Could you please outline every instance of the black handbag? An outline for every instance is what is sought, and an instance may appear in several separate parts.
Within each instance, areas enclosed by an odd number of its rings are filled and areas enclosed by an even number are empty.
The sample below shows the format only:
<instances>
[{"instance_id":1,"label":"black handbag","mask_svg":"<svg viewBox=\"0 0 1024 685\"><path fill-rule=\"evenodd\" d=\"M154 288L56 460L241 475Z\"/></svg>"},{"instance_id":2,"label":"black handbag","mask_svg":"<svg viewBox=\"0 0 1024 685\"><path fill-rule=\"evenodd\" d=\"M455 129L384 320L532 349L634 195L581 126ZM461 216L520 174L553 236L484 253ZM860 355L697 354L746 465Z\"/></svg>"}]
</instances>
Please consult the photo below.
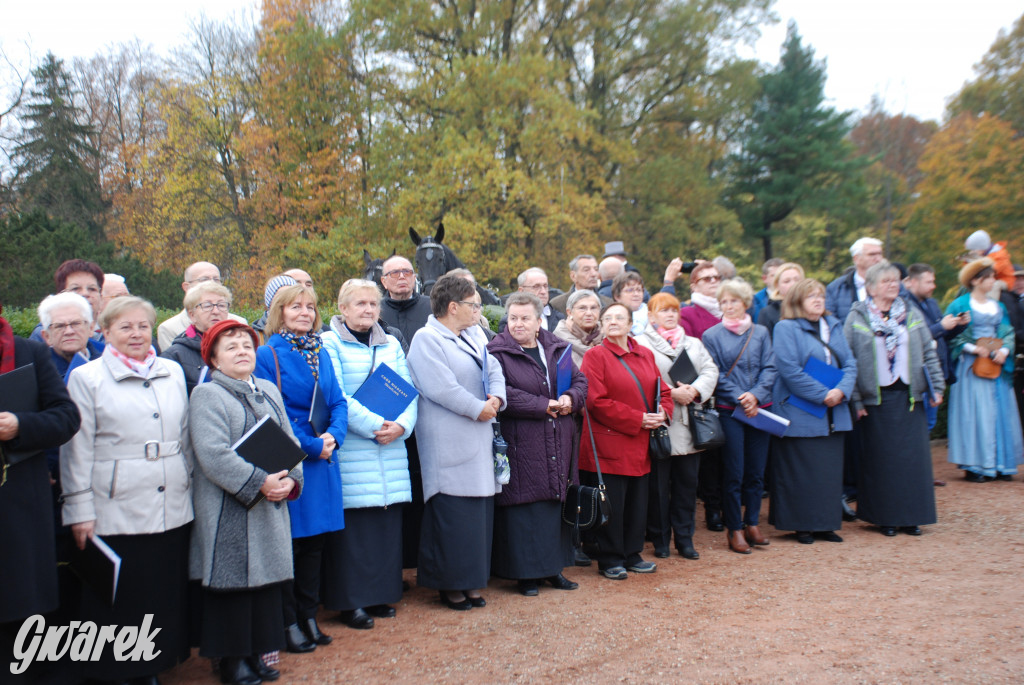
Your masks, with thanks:
<instances>
[{"instance_id":1,"label":"black handbag","mask_svg":"<svg viewBox=\"0 0 1024 685\"><path fill-rule=\"evenodd\" d=\"M570 463L569 474L569 482L565 499L562 506L562 520L573 528L572 537L574 546L579 547L581 543L581 531L603 526L607 524L610 516L610 507L603 478L600 469L598 455L589 418L584 406L584 423L586 423L594 456L595 469L598 480L598 487L572 484L572 474L575 468L575 459Z\"/></svg>"},{"instance_id":2,"label":"black handbag","mask_svg":"<svg viewBox=\"0 0 1024 685\"><path fill-rule=\"evenodd\" d=\"M689 428L693 439L694 447L702 450L718 448L725 444L725 438L718 413L715 409L692 403L688 405L689 419Z\"/></svg>"},{"instance_id":3,"label":"black handbag","mask_svg":"<svg viewBox=\"0 0 1024 685\"><path fill-rule=\"evenodd\" d=\"M672 454L671 442L667 425L662 425L649 430L649 454L652 459L668 459ZM636 375L623 359L618 358L637 384L644 406L648 413L655 413L648 404L640 383ZM660 391L660 376L655 381L657 398L656 403L656 409L660 407L661 396Z\"/></svg>"}]
</instances>

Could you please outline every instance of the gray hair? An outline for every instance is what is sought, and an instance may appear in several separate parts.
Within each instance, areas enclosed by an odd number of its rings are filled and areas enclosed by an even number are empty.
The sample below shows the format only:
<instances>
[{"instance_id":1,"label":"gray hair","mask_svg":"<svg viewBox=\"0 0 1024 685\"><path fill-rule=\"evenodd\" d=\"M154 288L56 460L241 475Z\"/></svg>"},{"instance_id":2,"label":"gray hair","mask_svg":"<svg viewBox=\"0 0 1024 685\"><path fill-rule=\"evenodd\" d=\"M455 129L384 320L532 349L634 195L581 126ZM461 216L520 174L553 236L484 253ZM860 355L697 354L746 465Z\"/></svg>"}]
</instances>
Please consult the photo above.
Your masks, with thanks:
<instances>
[{"instance_id":1,"label":"gray hair","mask_svg":"<svg viewBox=\"0 0 1024 685\"><path fill-rule=\"evenodd\" d=\"M721 301L724 296L729 295L741 300L747 309L751 306L754 293L752 288L749 284L742 280L737 278L724 280L719 286L716 292L716 300Z\"/></svg>"},{"instance_id":2,"label":"gray hair","mask_svg":"<svg viewBox=\"0 0 1024 685\"><path fill-rule=\"evenodd\" d=\"M136 309L142 309L146 312L151 328L156 326L156 311L151 303L139 297L130 295L113 299L106 306L100 314L98 323L101 329L106 330L116 321L127 312Z\"/></svg>"},{"instance_id":3,"label":"gray hair","mask_svg":"<svg viewBox=\"0 0 1024 685\"><path fill-rule=\"evenodd\" d=\"M569 263L569 267L570 271L575 272L579 269L579 262L584 259L594 260L596 262L598 261L596 257L592 255L588 254L580 254L573 258Z\"/></svg>"},{"instance_id":4,"label":"gray hair","mask_svg":"<svg viewBox=\"0 0 1024 685\"><path fill-rule=\"evenodd\" d=\"M569 296L566 303L566 312L572 311L581 300L588 298L594 298L597 302L600 308L602 304L600 298L594 291L587 289L573 291Z\"/></svg>"},{"instance_id":5,"label":"gray hair","mask_svg":"<svg viewBox=\"0 0 1024 685\"><path fill-rule=\"evenodd\" d=\"M518 275L517 280L519 287L524 287L528 278L532 274L539 274L547 278L546 272L542 269L538 267L529 267Z\"/></svg>"},{"instance_id":6,"label":"gray hair","mask_svg":"<svg viewBox=\"0 0 1024 685\"><path fill-rule=\"evenodd\" d=\"M895 273L899 278L900 272L899 268L888 261L884 259L868 268L865 274L865 288L869 287L873 288L884 276L890 273Z\"/></svg>"},{"instance_id":7,"label":"gray hair","mask_svg":"<svg viewBox=\"0 0 1024 685\"><path fill-rule=\"evenodd\" d=\"M125 278L121 275L113 273L104 273L104 283L117 283L124 284L126 283Z\"/></svg>"},{"instance_id":8,"label":"gray hair","mask_svg":"<svg viewBox=\"0 0 1024 685\"><path fill-rule=\"evenodd\" d=\"M513 292L507 299L505 305L507 311L512 305L530 305L534 307L537 317L540 318L543 313L543 305L538 297L531 293L523 292Z\"/></svg>"},{"instance_id":9,"label":"gray hair","mask_svg":"<svg viewBox=\"0 0 1024 685\"><path fill-rule=\"evenodd\" d=\"M715 257L712 261L712 263L718 272L722 280L728 280L736 277L737 271L733 262L726 257L721 255Z\"/></svg>"},{"instance_id":10,"label":"gray hair","mask_svg":"<svg viewBox=\"0 0 1024 685\"><path fill-rule=\"evenodd\" d=\"M92 323L93 315L90 303L82 296L68 291L54 295L50 295L43 299L38 308L37 315L43 329L48 329L52 322L52 315L55 310L67 307L74 307L78 309L84 320L88 323Z\"/></svg>"},{"instance_id":11,"label":"gray hair","mask_svg":"<svg viewBox=\"0 0 1024 685\"><path fill-rule=\"evenodd\" d=\"M850 253L852 257L858 256L862 251L865 246L870 245L881 247L884 243L881 240L869 237L862 237L853 243L850 248Z\"/></svg>"},{"instance_id":12,"label":"gray hair","mask_svg":"<svg viewBox=\"0 0 1024 685\"><path fill-rule=\"evenodd\" d=\"M339 308L351 301L356 292L362 290L372 290L376 297L376 301L379 303L381 299L381 294L375 282L369 279L348 279L341 287L338 294L337 304ZM343 315L339 314L343 321Z\"/></svg>"}]
</instances>

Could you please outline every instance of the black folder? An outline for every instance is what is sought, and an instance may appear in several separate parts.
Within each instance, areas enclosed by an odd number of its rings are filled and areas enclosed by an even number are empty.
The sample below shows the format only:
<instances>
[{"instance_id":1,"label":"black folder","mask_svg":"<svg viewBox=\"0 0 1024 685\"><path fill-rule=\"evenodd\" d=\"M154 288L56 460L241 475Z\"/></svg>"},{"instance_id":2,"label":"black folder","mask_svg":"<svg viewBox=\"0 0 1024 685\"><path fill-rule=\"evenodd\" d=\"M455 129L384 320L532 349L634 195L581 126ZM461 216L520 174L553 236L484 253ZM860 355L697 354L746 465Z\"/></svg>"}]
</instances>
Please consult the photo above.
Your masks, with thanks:
<instances>
[{"instance_id":1,"label":"black folder","mask_svg":"<svg viewBox=\"0 0 1024 685\"><path fill-rule=\"evenodd\" d=\"M309 417L309 421L315 435L319 436L325 433L330 425L331 414L325 398L317 381L314 386Z\"/></svg>"},{"instance_id":2,"label":"black folder","mask_svg":"<svg viewBox=\"0 0 1024 685\"><path fill-rule=\"evenodd\" d=\"M686 385L692 384L698 377L698 373L685 350L681 350L675 361L669 370L670 379L675 383L682 383Z\"/></svg>"},{"instance_id":3,"label":"black folder","mask_svg":"<svg viewBox=\"0 0 1024 685\"><path fill-rule=\"evenodd\" d=\"M306 457L305 453L280 426L267 415L262 418L232 446L233 450L247 461L271 474L283 471L290 471ZM265 495L261 494L246 508L251 509L263 499Z\"/></svg>"},{"instance_id":4,"label":"black folder","mask_svg":"<svg viewBox=\"0 0 1024 685\"><path fill-rule=\"evenodd\" d=\"M85 549L80 551L76 548L72 556L70 564L72 570L109 605L113 606L116 596L121 565L121 557L98 536L88 537Z\"/></svg>"},{"instance_id":5,"label":"black folder","mask_svg":"<svg viewBox=\"0 0 1024 685\"><path fill-rule=\"evenodd\" d=\"M35 365L31 363L4 374L0 375L0 411L16 413L21 412L35 412L39 410L38 393ZM39 454L39 450L20 452L9 451L0 444L0 465L5 467L17 464L32 456Z\"/></svg>"}]
</instances>

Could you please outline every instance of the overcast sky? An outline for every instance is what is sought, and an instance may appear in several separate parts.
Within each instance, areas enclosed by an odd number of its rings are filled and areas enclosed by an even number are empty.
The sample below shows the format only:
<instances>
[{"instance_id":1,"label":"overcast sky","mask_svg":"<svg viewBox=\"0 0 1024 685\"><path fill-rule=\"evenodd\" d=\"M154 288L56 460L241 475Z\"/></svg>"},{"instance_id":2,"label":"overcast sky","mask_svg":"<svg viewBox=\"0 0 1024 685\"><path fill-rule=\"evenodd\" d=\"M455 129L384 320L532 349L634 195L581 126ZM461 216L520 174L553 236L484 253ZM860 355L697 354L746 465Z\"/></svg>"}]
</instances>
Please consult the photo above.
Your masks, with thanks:
<instances>
[{"instance_id":1,"label":"overcast sky","mask_svg":"<svg viewBox=\"0 0 1024 685\"><path fill-rule=\"evenodd\" d=\"M755 54L763 61L776 64L788 21L794 19L805 44L813 47L818 58L828 60L826 93L832 105L843 110L863 111L877 92L890 112L941 120L946 100L973 76L973 68L995 39L1000 28L1009 28L1024 10L1024 2L1007 0L777 0L774 8L781 22L765 28ZM204 11L210 19L221 19L257 7L255 0L177 0L171 3L152 0L60 0L54 1L0 0L0 47L17 62L30 53L36 63L49 49L62 59L92 56L108 45L140 39L162 53L182 42L190 20Z\"/></svg>"}]
</instances>

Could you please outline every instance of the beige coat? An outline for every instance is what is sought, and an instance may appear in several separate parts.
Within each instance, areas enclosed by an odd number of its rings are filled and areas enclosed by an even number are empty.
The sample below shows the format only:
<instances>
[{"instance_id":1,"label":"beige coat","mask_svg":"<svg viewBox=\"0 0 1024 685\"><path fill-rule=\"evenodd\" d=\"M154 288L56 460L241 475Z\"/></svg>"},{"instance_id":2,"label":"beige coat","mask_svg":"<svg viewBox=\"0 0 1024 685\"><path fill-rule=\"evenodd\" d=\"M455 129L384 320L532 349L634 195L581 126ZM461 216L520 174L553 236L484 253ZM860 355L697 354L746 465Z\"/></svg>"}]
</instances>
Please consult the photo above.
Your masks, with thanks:
<instances>
[{"instance_id":1,"label":"beige coat","mask_svg":"<svg viewBox=\"0 0 1024 685\"><path fill-rule=\"evenodd\" d=\"M684 339L683 346L699 376L691 385L700 393L700 401L707 401L714 392L718 377L720 372L700 339L686 335ZM657 366L663 379L670 387L674 387L668 372L679 353L649 324L644 332L636 338L637 342L653 351ZM686 407L676 403L669 431L673 455L690 454L696 451L689 428L689 413Z\"/></svg>"},{"instance_id":2,"label":"beige coat","mask_svg":"<svg viewBox=\"0 0 1024 685\"><path fill-rule=\"evenodd\" d=\"M82 416L81 428L71 441L61 447L61 478L64 496L62 515L65 525L96 520L95 532L100 535L146 534L163 532L183 525L193 520L191 485L193 461L188 428L188 400L182 368L172 361L157 357L151 377L146 379L129 369L113 356L109 345L101 357L72 371L67 388Z\"/></svg>"}]
</instances>

